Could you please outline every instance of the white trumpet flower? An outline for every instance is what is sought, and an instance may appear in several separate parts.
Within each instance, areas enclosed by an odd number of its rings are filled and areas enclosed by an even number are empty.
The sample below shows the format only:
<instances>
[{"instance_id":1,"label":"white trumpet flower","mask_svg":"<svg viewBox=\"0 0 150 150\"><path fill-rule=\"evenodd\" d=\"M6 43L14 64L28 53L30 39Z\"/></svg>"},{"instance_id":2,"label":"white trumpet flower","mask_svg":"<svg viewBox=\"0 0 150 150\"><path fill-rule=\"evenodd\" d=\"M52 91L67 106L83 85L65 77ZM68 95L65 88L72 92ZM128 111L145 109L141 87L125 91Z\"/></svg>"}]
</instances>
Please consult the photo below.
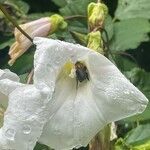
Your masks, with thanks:
<instances>
[{"instance_id":1,"label":"white trumpet flower","mask_svg":"<svg viewBox=\"0 0 150 150\"><path fill-rule=\"evenodd\" d=\"M7 79L0 80L0 91L9 97L9 103L4 118L4 124L0 131L0 148L12 148L16 150L32 150L36 142L38 141L51 147L57 150L68 150L73 148L77 148L81 146L86 146L89 142L106 124L144 111L148 102L147 98L133 85L132 85L110 61L102 55L92 50L82 46L56 40L34 37L34 42L37 46L34 59L34 85L26 85ZM75 65L80 62L79 68Z\"/></svg>"}]
</instances>

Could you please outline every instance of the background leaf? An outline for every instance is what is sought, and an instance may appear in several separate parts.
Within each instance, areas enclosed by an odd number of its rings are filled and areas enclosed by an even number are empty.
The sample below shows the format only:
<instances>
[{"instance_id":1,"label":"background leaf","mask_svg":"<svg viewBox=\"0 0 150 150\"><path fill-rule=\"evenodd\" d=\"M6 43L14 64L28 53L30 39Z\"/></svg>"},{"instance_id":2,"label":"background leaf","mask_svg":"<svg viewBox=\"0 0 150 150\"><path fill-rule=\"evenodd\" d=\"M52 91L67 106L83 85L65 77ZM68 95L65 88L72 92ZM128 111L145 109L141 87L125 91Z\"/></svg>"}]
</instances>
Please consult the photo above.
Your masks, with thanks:
<instances>
[{"instance_id":1,"label":"background leaf","mask_svg":"<svg viewBox=\"0 0 150 150\"><path fill-rule=\"evenodd\" d=\"M118 5L117 9L115 13L115 17L120 20L122 20L132 18L145 18L150 19L150 4L149 0L118 0Z\"/></svg>"},{"instance_id":2,"label":"background leaf","mask_svg":"<svg viewBox=\"0 0 150 150\"><path fill-rule=\"evenodd\" d=\"M19 12L22 14L26 14L27 13L29 9L29 5L25 2L20 0L5 0L5 2L4 3L9 5L13 7Z\"/></svg>"},{"instance_id":3,"label":"background leaf","mask_svg":"<svg viewBox=\"0 0 150 150\"><path fill-rule=\"evenodd\" d=\"M146 124L144 125L140 125L138 126L134 129L129 132L125 139L125 141L127 144L138 145L145 142L146 141L150 139L150 124Z\"/></svg>"},{"instance_id":4,"label":"background leaf","mask_svg":"<svg viewBox=\"0 0 150 150\"><path fill-rule=\"evenodd\" d=\"M87 7L90 2L96 2L96 0L67 0L67 5L64 7L60 9L61 14L65 16L76 15L86 15L87 11Z\"/></svg>"},{"instance_id":5,"label":"background leaf","mask_svg":"<svg viewBox=\"0 0 150 150\"><path fill-rule=\"evenodd\" d=\"M70 1L68 0L52 0L54 3L60 7L64 7L67 3L68 2Z\"/></svg>"},{"instance_id":6,"label":"background leaf","mask_svg":"<svg viewBox=\"0 0 150 150\"><path fill-rule=\"evenodd\" d=\"M23 55L19 58L17 60L14 64L14 65L10 67L8 65L7 68L8 68L12 71L17 73L19 75L29 72L30 72L30 71L33 67L33 63L34 51L29 51L31 52L28 52Z\"/></svg>"},{"instance_id":7,"label":"background leaf","mask_svg":"<svg viewBox=\"0 0 150 150\"><path fill-rule=\"evenodd\" d=\"M111 40L113 36L114 31L113 26L113 22L112 17L108 15L104 23L104 27L107 32L109 40ZM104 33L103 31L103 36L106 42L106 38L107 39L105 34Z\"/></svg>"},{"instance_id":8,"label":"background leaf","mask_svg":"<svg viewBox=\"0 0 150 150\"><path fill-rule=\"evenodd\" d=\"M143 19L136 18L134 19L122 20L124 21L114 23L114 35L112 40L110 44L110 49L114 51L124 51L128 49L133 49L139 46L140 43L144 41L148 41L149 39L148 33L150 32L150 24L148 20L147 19Z\"/></svg>"}]
</instances>

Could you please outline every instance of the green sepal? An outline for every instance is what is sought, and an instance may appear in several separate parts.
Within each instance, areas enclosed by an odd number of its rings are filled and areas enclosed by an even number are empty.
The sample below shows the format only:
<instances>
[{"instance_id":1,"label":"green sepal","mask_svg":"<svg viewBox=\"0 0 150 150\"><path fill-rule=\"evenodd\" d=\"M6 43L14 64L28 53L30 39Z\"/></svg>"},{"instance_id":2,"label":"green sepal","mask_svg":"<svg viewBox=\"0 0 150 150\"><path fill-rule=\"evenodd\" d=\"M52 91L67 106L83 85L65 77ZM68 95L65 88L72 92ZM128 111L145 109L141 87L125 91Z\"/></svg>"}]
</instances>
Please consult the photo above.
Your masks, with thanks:
<instances>
[{"instance_id":1,"label":"green sepal","mask_svg":"<svg viewBox=\"0 0 150 150\"><path fill-rule=\"evenodd\" d=\"M50 19L51 23L51 27L50 34L51 34L60 29L62 30L66 28L67 28L67 22L65 22L63 17L57 14L55 14L51 16Z\"/></svg>"},{"instance_id":2,"label":"green sepal","mask_svg":"<svg viewBox=\"0 0 150 150\"><path fill-rule=\"evenodd\" d=\"M101 3L95 3L93 2L89 4L88 7L88 21L90 29L92 30L97 27L102 27L105 19L108 13L108 9L106 5Z\"/></svg>"},{"instance_id":3,"label":"green sepal","mask_svg":"<svg viewBox=\"0 0 150 150\"><path fill-rule=\"evenodd\" d=\"M80 44L86 46L87 44L87 35L80 33L79 33L75 31L70 31L71 34L75 41Z\"/></svg>"},{"instance_id":4,"label":"green sepal","mask_svg":"<svg viewBox=\"0 0 150 150\"><path fill-rule=\"evenodd\" d=\"M97 32L90 32L88 35L88 42L87 47L92 49L102 54L104 54L103 47L103 42L100 31L95 31Z\"/></svg>"}]
</instances>

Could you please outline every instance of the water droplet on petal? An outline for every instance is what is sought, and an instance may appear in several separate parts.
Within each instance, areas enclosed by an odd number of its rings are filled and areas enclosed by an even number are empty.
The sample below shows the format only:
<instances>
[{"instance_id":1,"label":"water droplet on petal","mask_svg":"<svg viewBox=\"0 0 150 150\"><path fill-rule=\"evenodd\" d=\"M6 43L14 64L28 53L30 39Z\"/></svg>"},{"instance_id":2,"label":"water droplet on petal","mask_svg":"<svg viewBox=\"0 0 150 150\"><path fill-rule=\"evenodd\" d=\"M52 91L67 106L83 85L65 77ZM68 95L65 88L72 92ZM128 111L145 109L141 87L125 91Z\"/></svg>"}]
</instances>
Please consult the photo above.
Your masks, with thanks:
<instances>
[{"instance_id":1,"label":"water droplet on petal","mask_svg":"<svg viewBox=\"0 0 150 150\"><path fill-rule=\"evenodd\" d=\"M57 128L54 129L54 134L56 135L60 135L61 133L59 129Z\"/></svg>"},{"instance_id":2,"label":"water droplet on petal","mask_svg":"<svg viewBox=\"0 0 150 150\"><path fill-rule=\"evenodd\" d=\"M14 129L7 129L5 133L5 136L10 140L14 140L15 135L16 133Z\"/></svg>"},{"instance_id":3,"label":"water droplet on petal","mask_svg":"<svg viewBox=\"0 0 150 150\"><path fill-rule=\"evenodd\" d=\"M82 147L84 145L79 144L74 148L78 149ZM80 141L82 141L81 139Z\"/></svg>"},{"instance_id":4,"label":"water droplet on petal","mask_svg":"<svg viewBox=\"0 0 150 150\"><path fill-rule=\"evenodd\" d=\"M26 134L30 134L31 133L31 129L30 125L24 125L23 128L23 133Z\"/></svg>"},{"instance_id":5,"label":"water droplet on petal","mask_svg":"<svg viewBox=\"0 0 150 150\"><path fill-rule=\"evenodd\" d=\"M141 104L138 109L138 113L140 113L144 111L146 106L146 105Z\"/></svg>"},{"instance_id":6,"label":"water droplet on petal","mask_svg":"<svg viewBox=\"0 0 150 150\"><path fill-rule=\"evenodd\" d=\"M130 92L128 91L124 91L124 94L130 94Z\"/></svg>"},{"instance_id":7,"label":"water droplet on petal","mask_svg":"<svg viewBox=\"0 0 150 150\"><path fill-rule=\"evenodd\" d=\"M134 94L134 91L131 91L132 94Z\"/></svg>"}]
</instances>

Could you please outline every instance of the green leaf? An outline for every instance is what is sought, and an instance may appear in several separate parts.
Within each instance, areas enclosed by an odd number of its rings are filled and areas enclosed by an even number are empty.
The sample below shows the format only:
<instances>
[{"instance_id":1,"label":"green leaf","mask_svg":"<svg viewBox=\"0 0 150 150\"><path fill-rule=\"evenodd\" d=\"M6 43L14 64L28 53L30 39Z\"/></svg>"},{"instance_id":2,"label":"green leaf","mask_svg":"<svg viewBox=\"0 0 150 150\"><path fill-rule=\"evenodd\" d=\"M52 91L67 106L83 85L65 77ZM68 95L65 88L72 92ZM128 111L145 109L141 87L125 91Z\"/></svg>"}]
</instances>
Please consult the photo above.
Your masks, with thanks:
<instances>
[{"instance_id":1,"label":"green leaf","mask_svg":"<svg viewBox=\"0 0 150 150\"><path fill-rule=\"evenodd\" d=\"M125 142L128 144L135 145L133 146L137 145L141 145L141 144L146 142L146 141L150 140L150 124L146 124L144 125L140 125L136 127L137 128L131 130L127 135L125 138Z\"/></svg>"},{"instance_id":2,"label":"green leaf","mask_svg":"<svg viewBox=\"0 0 150 150\"><path fill-rule=\"evenodd\" d=\"M107 32L108 36L108 39L111 40L113 36L114 29L113 28L113 22L111 16L107 16L107 17L104 23L104 27ZM104 39L107 43L106 38L107 40L105 33L104 35L104 31L103 34L102 34L104 38Z\"/></svg>"},{"instance_id":3,"label":"green leaf","mask_svg":"<svg viewBox=\"0 0 150 150\"><path fill-rule=\"evenodd\" d=\"M35 150L52 150L50 148L45 145L38 143L37 143L34 149Z\"/></svg>"},{"instance_id":4,"label":"green leaf","mask_svg":"<svg viewBox=\"0 0 150 150\"><path fill-rule=\"evenodd\" d=\"M116 64L120 71L121 69L122 72L129 71L133 68L136 67L138 67L136 62L134 61L135 60L129 57L127 59L127 56L125 57L118 53L119 54L116 54L115 58L114 56L115 62Z\"/></svg>"},{"instance_id":5,"label":"green leaf","mask_svg":"<svg viewBox=\"0 0 150 150\"><path fill-rule=\"evenodd\" d=\"M150 74L149 72L145 72L145 71L139 68L133 68L135 69L130 70L132 71L126 72L126 75L134 85L138 87L148 98L150 101L150 85L149 87L150 83Z\"/></svg>"},{"instance_id":6,"label":"green leaf","mask_svg":"<svg viewBox=\"0 0 150 150\"><path fill-rule=\"evenodd\" d=\"M115 18L120 19L118 20L122 20L132 18L145 18L150 19L150 1L148 0L119 0L118 6L116 11L115 14Z\"/></svg>"},{"instance_id":7,"label":"green leaf","mask_svg":"<svg viewBox=\"0 0 150 150\"><path fill-rule=\"evenodd\" d=\"M34 20L44 17L49 17L55 13L49 12L45 12L43 13L34 13L28 14L28 20Z\"/></svg>"},{"instance_id":8,"label":"green leaf","mask_svg":"<svg viewBox=\"0 0 150 150\"><path fill-rule=\"evenodd\" d=\"M14 41L14 39L10 38L9 39L5 41L0 43L0 50L3 49L8 46L11 46Z\"/></svg>"},{"instance_id":9,"label":"green leaf","mask_svg":"<svg viewBox=\"0 0 150 150\"><path fill-rule=\"evenodd\" d=\"M67 3L69 0L52 0L56 5L60 7L64 7Z\"/></svg>"},{"instance_id":10,"label":"green leaf","mask_svg":"<svg viewBox=\"0 0 150 150\"><path fill-rule=\"evenodd\" d=\"M5 0L0 0L0 3L4 3Z\"/></svg>"},{"instance_id":11,"label":"green leaf","mask_svg":"<svg viewBox=\"0 0 150 150\"><path fill-rule=\"evenodd\" d=\"M87 34L86 33L88 32L87 27L84 21L84 19L81 20L80 18L80 21L76 20L72 20L68 22L69 26L68 25L69 31L73 31L83 33Z\"/></svg>"},{"instance_id":12,"label":"green leaf","mask_svg":"<svg viewBox=\"0 0 150 150\"><path fill-rule=\"evenodd\" d=\"M63 32L61 31L57 31L57 32L53 34L48 36L50 38L62 40L73 43L75 43L75 41L72 36L68 30L64 30Z\"/></svg>"},{"instance_id":13,"label":"green leaf","mask_svg":"<svg viewBox=\"0 0 150 150\"><path fill-rule=\"evenodd\" d=\"M5 2L4 3L9 5L13 7L21 14L26 14L27 13L29 9L29 5L23 1L19 0L5 0Z\"/></svg>"},{"instance_id":14,"label":"green leaf","mask_svg":"<svg viewBox=\"0 0 150 150\"><path fill-rule=\"evenodd\" d=\"M145 141L143 144L137 145L133 147L133 150L150 150L150 139L149 141Z\"/></svg>"},{"instance_id":15,"label":"green leaf","mask_svg":"<svg viewBox=\"0 0 150 150\"><path fill-rule=\"evenodd\" d=\"M76 32L70 31L72 32L70 32L75 41L80 44L86 46L87 44L87 35Z\"/></svg>"},{"instance_id":16,"label":"green leaf","mask_svg":"<svg viewBox=\"0 0 150 150\"><path fill-rule=\"evenodd\" d=\"M148 33L150 32L150 24L148 20L146 19L134 18L136 19L132 19L124 20L123 21L114 23L114 35L112 40L110 44L110 49L114 51L123 51L129 49L133 49L139 46L141 42L146 41L150 40L149 39Z\"/></svg>"},{"instance_id":17,"label":"green leaf","mask_svg":"<svg viewBox=\"0 0 150 150\"><path fill-rule=\"evenodd\" d=\"M24 73L26 74L23 74L19 76L21 84L22 83L27 83L27 81L29 73Z\"/></svg>"},{"instance_id":18,"label":"green leaf","mask_svg":"<svg viewBox=\"0 0 150 150\"><path fill-rule=\"evenodd\" d=\"M18 74L19 75L30 72L33 66L33 63L34 51L30 49L27 51L31 50L31 51L24 54L16 60L16 61L13 66L9 67L10 70Z\"/></svg>"},{"instance_id":19,"label":"green leaf","mask_svg":"<svg viewBox=\"0 0 150 150\"><path fill-rule=\"evenodd\" d=\"M131 146L126 144L127 143L123 140L125 139L120 138L118 139L117 140L114 146L114 150L131 150Z\"/></svg>"},{"instance_id":20,"label":"green leaf","mask_svg":"<svg viewBox=\"0 0 150 150\"><path fill-rule=\"evenodd\" d=\"M87 13L87 7L90 2L94 2L97 0L67 0L67 5L64 7L60 9L61 14L65 16L74 15L86 15Z\"/></svg>"}]
</instances>

